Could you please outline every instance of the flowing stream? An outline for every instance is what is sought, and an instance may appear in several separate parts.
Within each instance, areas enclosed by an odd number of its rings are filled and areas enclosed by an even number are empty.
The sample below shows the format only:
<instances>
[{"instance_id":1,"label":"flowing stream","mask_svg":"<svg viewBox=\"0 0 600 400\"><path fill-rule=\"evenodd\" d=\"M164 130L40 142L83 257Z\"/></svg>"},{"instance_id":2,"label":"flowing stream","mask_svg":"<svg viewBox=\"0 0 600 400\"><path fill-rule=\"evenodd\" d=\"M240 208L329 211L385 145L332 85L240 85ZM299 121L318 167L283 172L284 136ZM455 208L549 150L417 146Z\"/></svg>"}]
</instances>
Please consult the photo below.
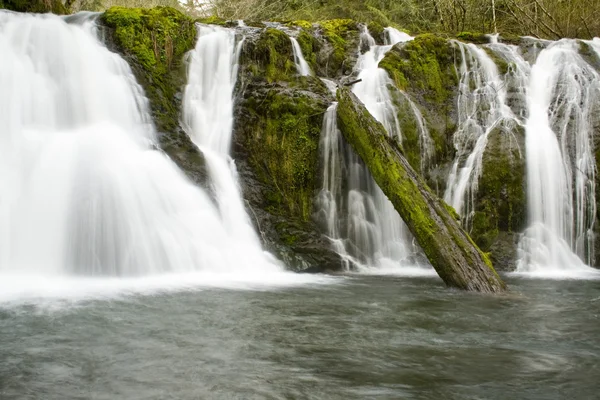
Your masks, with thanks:
<instances>
[{"instance_id":1,"label":"flowing stream","mask_svg":"<svg viewBox=\"0 0 600 400\"><path fill-rule=\"evenodd\" d=\"M338 284L271 290L234 290L210 289L93 301L0 305L0 395L3 399L36 398L55 400L78 398L111 399L152 398L203 399L392 399L453 400L476 399L563 399L586 400L597 398L600 358L599 281L508 279L513 294L505 296L481 296L447 289L438 278L411 278L356 275L338 280Z\"/></svg>"}]
</instances>

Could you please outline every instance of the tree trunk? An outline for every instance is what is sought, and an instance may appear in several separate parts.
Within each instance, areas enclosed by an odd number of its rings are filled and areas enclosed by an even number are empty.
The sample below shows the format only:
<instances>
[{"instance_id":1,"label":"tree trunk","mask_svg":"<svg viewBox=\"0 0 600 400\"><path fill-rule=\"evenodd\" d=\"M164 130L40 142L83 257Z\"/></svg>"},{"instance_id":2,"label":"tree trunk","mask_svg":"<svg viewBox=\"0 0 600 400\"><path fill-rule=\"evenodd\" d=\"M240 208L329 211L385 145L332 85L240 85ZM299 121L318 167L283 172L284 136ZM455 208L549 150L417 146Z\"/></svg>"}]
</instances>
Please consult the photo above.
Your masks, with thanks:
<instances>
[{"instance_id":1,"label":"tree trunk","mask_svg":"<svg viewBox=\"0 0 600 400\"><path fill-rule=\"evenodd\" d=\"M338 124L345 138L366 164L377 183L396 209L424 251L430 262L444 282L449 286L465 290L485 292L501 292L506 290L506 285L497 274L489 260L473 242L466 232L459 225L456 213L433 193L418 174L412 168L393 139L388 137L382 125L373 118L359 100L347 88L340 88L338 92Z\"/></svg>"}]
</instances>

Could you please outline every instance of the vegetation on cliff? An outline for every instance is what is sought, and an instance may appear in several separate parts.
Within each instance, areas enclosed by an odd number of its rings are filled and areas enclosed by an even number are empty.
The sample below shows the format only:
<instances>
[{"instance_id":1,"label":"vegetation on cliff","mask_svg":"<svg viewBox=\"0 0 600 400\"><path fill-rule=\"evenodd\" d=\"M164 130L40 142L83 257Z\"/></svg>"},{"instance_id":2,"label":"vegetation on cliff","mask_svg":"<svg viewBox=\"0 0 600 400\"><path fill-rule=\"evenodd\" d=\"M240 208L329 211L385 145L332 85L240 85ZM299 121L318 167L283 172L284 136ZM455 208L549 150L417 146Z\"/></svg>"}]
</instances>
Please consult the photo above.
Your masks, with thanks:
<instances>
[{"instance_id":1,"label":"vegetation on cliff","mask_svg":"<svg viewBox=\"0 0 600 400\"><path fill-rule=\"evenodd\" d=\"M244 43L240 59L239 98L237 105L233 152L243 177L244 194L256 220L259 230L266 233L267 248L273 251L293 269L338 269L342 266L339 258L330 248L329 242L321 235L312 219L314 197L319 185L319 142L323 115L332 99L321 81L311 76L305 77L298 75L293 60L292 46L289 37L280 30L267 27L258 37L247 39ZM314 45L301 34L298 39L300 45Z\"/></svg>"},{"instance_id":2,"label":"vegetation on cliff","mask_svg":"<svg viewBox=\"0 0 600 400\"><path fill-rule=\"evenodd\" d=\"M19 12L42 13L68 14L70 11L69 5L60 0L0 0L0 9L6 9Z\"/></svg>"},{"instance_id":3,"label":"vegetation on cliff","mask_svg":"<svg viewBox=\"0 0 600 400\"><path fill-rule=\"evenodd\" d=\"M158 130L161 147L187 174L195 183L204 184L206 176L202 155L179 125L181 106L181 91L186 82L186 72L184 64L184 55L194 47L197 33L194 21L176 9L165 7L149 9L114 7L103 13L102 22L108 28L109 40L131 65L138 81L143 87L149 99L154 122Z\"/></svg>"},{"instance_id":4,"label":"vegetation on cliff","mask_svg":"<svg viewBox=\"0 0 600 400\"><path fill-rule=\"evenodd\" d=\"M447 39L433 34L419 35L412 41L390 50L379 64L380 68L385 69L397 88L405 93L417 104L425 119L434 145L432 157L432 164L443 164L451 160L453 152L453 147L451 138L456 128L455 117L455 100L458 77L454 66L456 54L455 50ZM429 171L420 169L421 159L421 144L419 140L418 126L407 100L402 96L395 95L395 99L401 130L404 138L403 143L405 154L412 166L426 176Z\"/></svg>"},{"instance_id":5,"label":"vegetation on cliff","mask_svg":"<svg viewBox=\"0 0 600 400\"><path fill-rule=\"evenodd\" d=\"M489 259L474 243L442 201L434 195L422 179L411 167L398 148L395 142L388 137L383 126L374 119L356 97L346 89L340 89L338 93L338 123L343 135L369 168L375 180L392 203L403 219L435 269L447 285L461 289L488 292L498 292L505 289L505 285L496 273Z\"/></svg>"}]
</instances>

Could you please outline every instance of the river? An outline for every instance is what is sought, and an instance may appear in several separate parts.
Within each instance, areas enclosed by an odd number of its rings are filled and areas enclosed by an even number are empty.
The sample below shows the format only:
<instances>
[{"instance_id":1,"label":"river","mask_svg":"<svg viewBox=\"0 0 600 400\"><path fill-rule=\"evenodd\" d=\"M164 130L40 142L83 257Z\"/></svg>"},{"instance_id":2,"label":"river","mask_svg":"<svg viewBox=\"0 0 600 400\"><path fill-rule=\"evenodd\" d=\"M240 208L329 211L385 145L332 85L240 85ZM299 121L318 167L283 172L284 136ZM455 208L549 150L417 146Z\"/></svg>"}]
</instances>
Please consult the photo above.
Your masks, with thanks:
<instances>
[{"instance_id":1,"label":"river","mask_svg":"<svg viewBox=\"0 0 600 400\"><path fill-rule=\"evenodd\" d=\"M0 399L366 399L596 399L600 372L600 280L543 280L508 277L512 292L502 296L488 296L447 289L437 277L362 276L329 277L288 286L249 284L226 288L213 287L106 294L92 298L57 296L5 301L0 307Z\"/></svg>"}]
</instances>

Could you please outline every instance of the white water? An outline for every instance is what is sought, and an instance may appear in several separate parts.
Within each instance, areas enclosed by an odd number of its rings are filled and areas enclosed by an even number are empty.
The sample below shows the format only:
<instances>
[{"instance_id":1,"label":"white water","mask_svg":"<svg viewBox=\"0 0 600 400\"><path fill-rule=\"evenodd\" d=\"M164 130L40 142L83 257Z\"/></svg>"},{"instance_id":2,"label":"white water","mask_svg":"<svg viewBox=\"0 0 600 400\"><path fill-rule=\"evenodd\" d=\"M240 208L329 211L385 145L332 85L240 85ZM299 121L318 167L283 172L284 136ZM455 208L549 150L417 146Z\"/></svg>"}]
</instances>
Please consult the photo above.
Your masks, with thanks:
<instances>
[{"instance_id":1,"label":"white water","mask_svg":"<svg viewBox=\"0 0 600 400\"><path fill-rule=\"evenodd\" d=\"M482 163L489 134L495 129L501 129L505 132L510 132L516 124L520 123L507 103L507 86L499 72L495 63L483 49L474 45L455 41L454 43L460 51L461 63L457 70L460 76L457 105L458 117L458 126L453 138L456 155L448 180L444 200L453 207L465 222L465 227L469 229L480 176L482 172ZM522 64L516 64L515 74L525 80L528 72L525 68L517 68Z\"/></svg>"},{"instance_id":2,"label":"white water","mask_svg":"<svg viewBox=\"0 0 600 400\"><path fill-rule=\"evenodd\" d=\"M376 45L375 41L368 31L366 27L363 27L360 38L361 42L361 49L365 43L369 46L369 50L360 56L357 62L356 69L360 71L357 78L362 81L353 85L353 91L357 96L365 105L368 110L377 120L383 124L390 136L395 137L401 142L402 138L399 123L397 117L397 112L387 86L393 84L386 71L378 67L380 61L384 58L386 53L396 44L400 42L406 42L414 39L406 34L398 31L392 28L386 28L386 44L382 46Z\"/></svg>"},{"instance_id":3,"label":"white water","mask_svg":"<svg viewBox=\"0 0 600 400\"><path fill-rule=\"evenodd\" d=\"M562 40L551 44L539 54L531 73L528 102L529 117L526 124L527 180L529 227L524 234L519 246L518 272L555 276L584 274L592 271L587 265L593 261L593 232L596 209L595 202L595 161L593 149L593 119L599 110L600 76L578 53L579 45L575 40Z\"/></svg>"},{"instance_id":4,"label":"white water","mask_svg":"<svg viewBox=\"0 0 600 400\"><path fill-rule=\"evenodd\" d=\"M185 89L183 104L183 124L192 140L204 154L218 208L226 230L233 242L221 244L239 255L240 263L257 272L265 274L280 269L278 261L268 253L262 250L259 239L246 212L237 177L237 172L234 161L229 155L233 128L234 91L237 77L239 53L244 40L237 40L235 30L214 26L202 26L198 28L199 37L195 49L191 52L188 70L188 83Z\"/></svg>"},{"instance_id":5,"label":"white water","mask_svg":"<svg viewBox=\"0 0 600 400\"><path fill-rule=\"evenodd\" d=\"M411 274L415 273L411 267L416 267L418 272L427 273L428 269L419 267L418 250L401 218L375 182L362 161L343 140L336 124L336 103L328 109L324 119L320 147L323 170L323 185L317 200L317 218L332 241L335 249L347 262L355 265L364 272L382 271L400 273L407 271ZM389 79L384 71L378 69L377 64L394 43L390 42L385 46L376 46L374 40L365 30L360 38L371 44L370 50L359 58L358 66L361 70L358 77L364 80L355 86L354 91L379 120L391 121L391 127L397 126L395 111L387 90ZM410 39L407 35L392 30L390 37L396 41L398 37Z\"/></svg>"},{"instance_id":6,"label":"white water","mask_svg":"<svg viewBox=\"0 0 600 400\"><path fill-rule=\"evenodd\" d=\"M302 76L308 76L312 75L311 69L304 57L300 46L296 38L289 36L292 44L294 60L298 74Z\"/></svg>"},{"instance_id":7,"label":"white water","mask_svg":"<svg viewBox=\"0 0 600 400\"><path fill-rule=\"evenodd\" d=\"M222 87L214 88L212 99L220 99L219 107L211 107L212 118L221 118L218 124L206 119L201 123L212 129L201 132L211 153L208 158L215 189L216 206L206 193L192 184L163 153L156 151L155 134L149 115L147 102L128 65L117 55L110 52L97 40L94 23L88 18L81 18L78 26L52 15L38 16L0 12L0 188L0 292L14 296L42 296L45 291L68 295L75 286L92 287L91 279L97 279L118 290L136 280L132 277L169 276L168 281L202 283L205 275L207 283L224 282L235 276L235 281L252 280L280 270L272 258L263 252L243 210L233 173L232 163L224 156L229 140L231 122L226 106L231 100L231 91L218 98ZM276 273L267 280L272 283L291 281ZM231 64L226 62L223 66L232 78ZM50 282L56 282L56 289L49 288ZM214 67L222 66L217 58ZM134 288L144 283L131 283Z\"/></svg>"}]
</instances>

